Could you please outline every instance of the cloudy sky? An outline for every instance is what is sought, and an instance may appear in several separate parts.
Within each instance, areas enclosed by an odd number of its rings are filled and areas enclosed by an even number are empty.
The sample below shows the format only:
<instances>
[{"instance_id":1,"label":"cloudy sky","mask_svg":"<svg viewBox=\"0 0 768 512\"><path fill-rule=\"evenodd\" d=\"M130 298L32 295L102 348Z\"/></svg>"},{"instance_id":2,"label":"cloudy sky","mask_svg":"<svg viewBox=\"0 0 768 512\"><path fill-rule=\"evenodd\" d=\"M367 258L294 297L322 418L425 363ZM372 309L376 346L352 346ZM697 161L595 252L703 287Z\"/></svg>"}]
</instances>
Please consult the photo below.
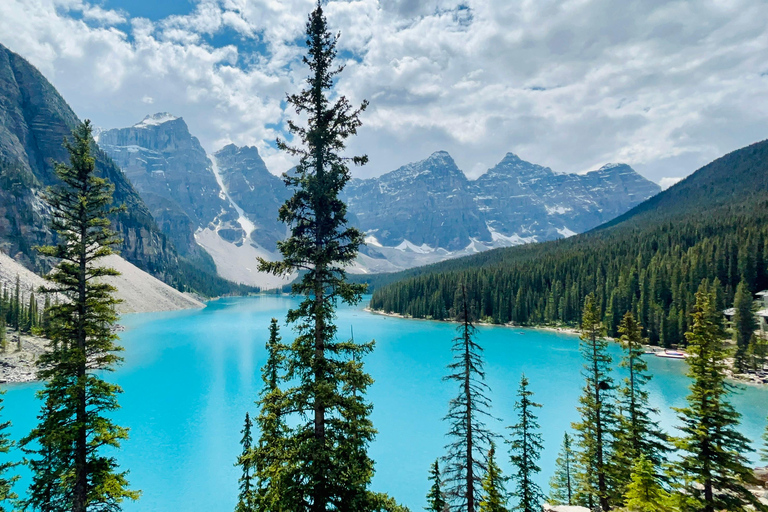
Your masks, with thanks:
<instances>
[{"instance_id":1,"label":"cloudy sky","mask_svg":"<svg viewBox=\"0 0 768 512\"><path fill-rule=\"evenodd\" d=\"M509 152L562 172L583 172L610 162L626 162L654 181L684 176L720 155L768 137L768 2L764 0L706 0L684 1L644 0L342 0L326 2L330 27L341 32L340 57L347 65L337 89L355 101L370 100L360 134L350 145L350 150L369 154L371 161L357 176L377 175L444 148L469 176L478 176ZM298 90L306 72L300 62L304 25L313 0L4 0L0 2L0 42L30 60L50 79L79 115L104 128L131 126L149 113L167 111L183 117L209 153L230 142L257 145L273 172L282 172L292 164L273 147L291 113L285 106L285 93Z\"/></svg>"}]
</instances>

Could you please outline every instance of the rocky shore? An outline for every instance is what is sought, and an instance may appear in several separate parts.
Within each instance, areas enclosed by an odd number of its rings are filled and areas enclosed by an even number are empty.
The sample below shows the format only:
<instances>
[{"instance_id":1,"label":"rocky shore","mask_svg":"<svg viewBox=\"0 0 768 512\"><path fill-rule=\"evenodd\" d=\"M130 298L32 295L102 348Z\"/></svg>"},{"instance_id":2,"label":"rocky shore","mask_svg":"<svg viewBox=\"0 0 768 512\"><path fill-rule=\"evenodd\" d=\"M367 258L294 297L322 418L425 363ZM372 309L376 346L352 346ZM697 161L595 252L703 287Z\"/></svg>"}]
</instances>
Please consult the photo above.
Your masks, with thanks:
<instances>
[{"instance_id":1,"label":"rocky shore","mask_svg":"<svg viewBox=\"0 0 768 512\"><path fill-rule=\"evenodd\" d=\"M39 356L47 350L48 340L41 337L25 334L20 335L21 341L19 345L19 334L9 329L6 334L7 346L5 351L0 351L0 384L28 382L36 380L36 362Z\"/></svg>"}]
</instances>

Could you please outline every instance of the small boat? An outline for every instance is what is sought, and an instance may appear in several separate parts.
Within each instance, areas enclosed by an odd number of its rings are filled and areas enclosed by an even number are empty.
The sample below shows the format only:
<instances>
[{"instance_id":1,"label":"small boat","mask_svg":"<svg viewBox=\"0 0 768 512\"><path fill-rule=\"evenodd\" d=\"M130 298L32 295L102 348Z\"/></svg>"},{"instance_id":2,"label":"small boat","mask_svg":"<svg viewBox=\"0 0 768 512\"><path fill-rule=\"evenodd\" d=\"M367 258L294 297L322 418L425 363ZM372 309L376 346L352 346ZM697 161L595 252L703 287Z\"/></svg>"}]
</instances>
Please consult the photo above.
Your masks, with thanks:
<instances>
[{"instance_id":1,"label":"small boat","mask_svg":"<svg viewBox=\"0 0 768 512\"><path fill-rule=\"evenodd\" d=\"M688 356L684 353L679 351L667 350L662 351L664 352L659 351L654 354L658 357L674 359L683 359Z\"/></svg>"}]
</instances>

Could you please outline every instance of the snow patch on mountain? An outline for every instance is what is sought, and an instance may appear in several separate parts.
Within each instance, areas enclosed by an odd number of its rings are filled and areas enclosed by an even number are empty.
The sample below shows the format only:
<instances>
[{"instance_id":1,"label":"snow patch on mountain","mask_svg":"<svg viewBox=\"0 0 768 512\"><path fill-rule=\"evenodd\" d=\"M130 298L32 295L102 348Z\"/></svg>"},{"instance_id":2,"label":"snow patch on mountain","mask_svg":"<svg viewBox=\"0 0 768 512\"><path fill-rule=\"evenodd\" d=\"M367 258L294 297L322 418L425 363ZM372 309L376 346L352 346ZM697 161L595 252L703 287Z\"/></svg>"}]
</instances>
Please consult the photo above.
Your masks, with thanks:
<instances>
[{"instance_id":1,"label":"snow patch on mountain","mask_svg":"<svg viewBox=\"0 0 768 512\"><path fill-rule=\"evenodd\" d=\"M145 128L151 126L157 126L162 124L166 122L173 121L180 118L167 112L159 113L148 115L141 121L133 126L139 128Z\"/></svg>"},{"instance_id":2,"label":"snow patch on mountain","mask_svg":"<svg viewBox=\"0 0 768 512\"><path fill-rule=\"evenodd\" d=\"M573 210L573 209L569 207L559 206L555 206L553 207L549 206L545 206L548 215L557 215L555 214L562 215Z\"/></svg>"},{"instance_id":3,"label":"snow patch on mountain","mask_svg":"<svg viewBox=\"0 0 768 512\"><path fill-rule=\"evenodd\" d=\"M564 226L563 228L558 228L557 231L560 234L564 237L567 238L577 234L577 233Z\"/></svg>"},{"instance_id":4,"label":"snow patch on mountain","mask_svg":"<svg viewBox=\"0 0 768 512\"><path fill-rule=\"evenodd\" d=\"M250 237L251 233L257 228L252 221L248 219L243 210L230 196L220 174L216 157L212 155L211 159L213 172L220 189L219 195L222 199L226 199L233 208L234 208L238 215L237 221L245 232L246 240Z\"/></svg>"},{"instance_id":5,"label":"snow patch on mountain","mask_svg":"<svg viewBox=\"0 0 768 512\"><path fill-rule=\"evenodd\" d=\"M271 261L276 261L280 259L280 255L269 251L250 243L234 244L223 239L219 235L215 229L206 228L198 230L195 234L195 241L208 252L216 264L217 273L226 279L239 283L260 287L264 289L275 289L294 280L295 275L282 277L258 271L258 257Z\"/></svg>"}]
</instances>

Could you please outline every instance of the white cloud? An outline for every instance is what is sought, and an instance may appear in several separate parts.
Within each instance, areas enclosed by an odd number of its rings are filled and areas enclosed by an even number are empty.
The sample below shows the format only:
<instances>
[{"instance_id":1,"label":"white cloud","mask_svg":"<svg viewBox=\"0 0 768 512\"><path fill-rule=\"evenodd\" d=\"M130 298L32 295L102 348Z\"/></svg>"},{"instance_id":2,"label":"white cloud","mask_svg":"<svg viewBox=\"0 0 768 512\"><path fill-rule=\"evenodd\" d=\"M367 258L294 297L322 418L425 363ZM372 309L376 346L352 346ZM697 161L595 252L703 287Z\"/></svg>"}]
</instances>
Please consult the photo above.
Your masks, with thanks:
<instances>
[{"instance_id":1,"label":"white cloud","mask_svg":"<svg viewBox=\"0 0 768 512\"><path fill-rule=\"evenodd\" d=\"M608 161L625 161L653 180L689 173L719 155L766 137L768 110L768 11L761 0L653 0L583 0L576 2L513 0L331 0L326 9L332 31L341 30L340 50L347 65L338 90L357 102L365 98L372 101L359 136L351 142L350 151L368 153L372 160L366 174L388 171L439 149L448 150L471 175L501 159L508 150L560 172L596 168ZM1 42L34 62L79 113L104 127L129 126L144 117L151 97L153 109L182 115L207 149L213 152L226 142L257 145L274 171L286 170L292 163L272 147L289 112L284 111L284 94L298 90L306 71L298 60L306 17L315 0L197 0L188 13L159 20L131 19L124 13L81 0L6 0L0 3Z\"/></svg>"},{"instance_id":2,"label":"white cloud","mask_svg":"<svg viewBox=\"0 0 768 512\"><path fill-rule=\"evenodd\" d=\"M669 188L679 182L684 178L681 177L664 177L659 180L659 185L663 191Z\"/></svg>"}]
</instances>

